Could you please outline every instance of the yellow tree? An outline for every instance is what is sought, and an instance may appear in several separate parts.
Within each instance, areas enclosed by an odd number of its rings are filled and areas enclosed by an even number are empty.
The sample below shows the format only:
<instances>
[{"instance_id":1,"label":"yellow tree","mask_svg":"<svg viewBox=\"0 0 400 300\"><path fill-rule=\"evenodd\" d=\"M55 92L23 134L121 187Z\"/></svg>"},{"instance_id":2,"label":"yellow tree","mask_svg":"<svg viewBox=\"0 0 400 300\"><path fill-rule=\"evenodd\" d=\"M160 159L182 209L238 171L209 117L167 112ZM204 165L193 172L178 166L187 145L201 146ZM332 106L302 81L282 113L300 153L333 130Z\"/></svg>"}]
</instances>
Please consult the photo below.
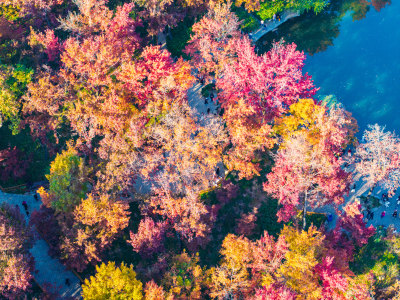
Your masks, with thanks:
<instances>
[{"instance_id":1,"label":"yellow tree","mask_svg":"<svg viewBox=\"0 0 400 300\"><path fill-rule=\"evenodd\" d=\"M74 222L71 228L66 228L66 225L64 224L65 237L61 246L63 257L67 262L69 266L76 268L80 271L84 270L87 264L101 261L100 255L105 248L109 246L119 233L129 225L129 206L126 202L111 200L108 195L101 195L99 197L89 194L87 198L83 200L80 205L75 208L74 213Z\"/></svg>"},{"instance_id":2,"label":"yellow tree","mask_svg":"<svg viewBox=\"0 0 400 300\"><path fill-rule=\"evenodd\" d=\"M320 299L321 293L322 291L318 281L318 277L314 269L319 262L318 260L322 254L323 249L324 235L317 230L316 227L312 226L306 231L299 231L292 227L285 226L281 233L285 238L289 251L286 252L284 262L277 271L277 277L284 282L290 288L300 294L306 295L307 299Z\"/></svg>"},{"instance_id":3,"label":"yellow tree","mask_svg":"<svg viewBox=\"0 0 400 300\"><path fill-rule=\"evenodd\" d=\"M249 265L252 260L252 249L254 246L252 242L245 237L238 237L232 234L228 234L223 241L222 248L220 252L223 258L219 266L210 270L211 276L210 288L212 297L220 299L234 299L242 295L246 294L250 286L249 278L250 274L248 269Z\"/></svg>"},{"instance_id":4,"label":"yellow tree","mask_svg":"<svg viewBox=\"0 0 400 300\"><path fill-rule=\"evenodd\" d=\"M266 0L236 0L235 5L239 7L243 5L244 4L246 10L249 12L255 11L259 11L260 9L260 2L264 2Z\"/></svg>"},{"instance_id":5,"label":"yellow tree","mask_svg":"<svg viewBox=\"0 0 400 300\"><path fill-rule=\"evenodd\" d=\"M116 267L114 262L109 262L106 266L103 262L100 266L96 266L96 275L90 277L90 280L86 279L84 284L82 286L82 295L85 300L111 299L120 300L126 299L127 300L138 300L143 299L142 290L142 283L136 279L136 274L131 265L129 268L123 262L120 267Z\"/></svg>"},{"instance_id":6,"label":"yellow tree","mask_svg":"<svg viewBox=\"0 0 400 300\"><path fill-rule=\"evenodd\" d=\"M275 124L274 129L279 135L284 142L288 140L295 132L305 132L307 138L312 145L318 144L320 134L320 130L317 123L319 119L324 118L326 111L326 107L319 105L317 105L313 99L300 99L299 101L291 105L289 109L288 115L285 115L277 119Z\"/></svg>"}]
</instances>

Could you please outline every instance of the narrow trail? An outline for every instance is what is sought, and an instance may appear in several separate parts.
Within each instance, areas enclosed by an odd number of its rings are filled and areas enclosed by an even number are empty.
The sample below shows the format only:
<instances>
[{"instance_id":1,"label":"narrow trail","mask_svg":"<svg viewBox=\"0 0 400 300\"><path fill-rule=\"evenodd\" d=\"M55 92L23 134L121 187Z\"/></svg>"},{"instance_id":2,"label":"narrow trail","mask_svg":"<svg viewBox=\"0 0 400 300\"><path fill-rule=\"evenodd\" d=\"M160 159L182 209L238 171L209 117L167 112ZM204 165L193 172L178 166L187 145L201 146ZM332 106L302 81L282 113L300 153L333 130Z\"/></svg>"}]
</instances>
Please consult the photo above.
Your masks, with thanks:
<instances>
[{"instance_id":1,"label":"narrow trail","mask_svg":"<svg viewBox=\"0 0 400 300\"><path fill-rule=\"evenodd\" d=\"M72 272L67 270L58 260L53 258L48 255L49 246L43 239L39 238L38 237L30 251L35 261L35 269L34 278L41 287L59 295L58 299L81 299L81 292L80 281ZM34 199L34 193L18 194L11 194L0 192L0 203L6 202L13 206L18 205L28 224L29 219L21 202L26 201L28 208L29 215L31 215L34 210L39 210L42 201ZM70 285L66 285L66 279L69 279ZM36 235L40 237L39 234Z\"/></svg>"},{"instance_id":2,"label":"narrow trail","mask_svg":"<svg viewBox=\"0 0 400 300\"><path fill-rule=\"evenodd\" d=\"M297 11L293 11L289 10L283 12L279 21L277 20L268 20L257 29L250 34L249 35L252 41L255 42L267 33L275 29L283 23L292 18L296 17L300 15Z\"/></svg>"}]
</instances>

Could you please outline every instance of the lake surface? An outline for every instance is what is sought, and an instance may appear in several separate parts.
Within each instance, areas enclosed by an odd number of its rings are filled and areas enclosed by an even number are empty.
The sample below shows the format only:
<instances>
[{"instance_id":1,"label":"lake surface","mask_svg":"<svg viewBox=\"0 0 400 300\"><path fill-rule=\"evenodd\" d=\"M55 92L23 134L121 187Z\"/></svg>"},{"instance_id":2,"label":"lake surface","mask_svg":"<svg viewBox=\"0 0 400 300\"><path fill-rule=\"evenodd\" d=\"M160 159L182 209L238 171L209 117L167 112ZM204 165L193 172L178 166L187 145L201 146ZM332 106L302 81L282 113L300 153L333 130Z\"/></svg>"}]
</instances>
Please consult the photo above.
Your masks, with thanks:
<instances>
[{"instance_id":1,"label":"lake surface","mask_svg":"<svg viewBox=\"0 0 400 300\"><path fill-rule=\"evenodd\" d=\"M326 11L318 15L309 13L289 21L280 26L276 32L269 33L259 40L258 45L260 51L267 51L270 46L272 40L283 38L288 42L295 42L299 49L307 53L304 70L313 77L315 85L320 88L318 96L334 94L353 115L357 119L361 132L365 130L368 124L375 124L386 125L387 130L393 130L400 135L400 1L375 1L371 3L361 0L343 1L333 1Z\"/></svg>"}]
</instances>

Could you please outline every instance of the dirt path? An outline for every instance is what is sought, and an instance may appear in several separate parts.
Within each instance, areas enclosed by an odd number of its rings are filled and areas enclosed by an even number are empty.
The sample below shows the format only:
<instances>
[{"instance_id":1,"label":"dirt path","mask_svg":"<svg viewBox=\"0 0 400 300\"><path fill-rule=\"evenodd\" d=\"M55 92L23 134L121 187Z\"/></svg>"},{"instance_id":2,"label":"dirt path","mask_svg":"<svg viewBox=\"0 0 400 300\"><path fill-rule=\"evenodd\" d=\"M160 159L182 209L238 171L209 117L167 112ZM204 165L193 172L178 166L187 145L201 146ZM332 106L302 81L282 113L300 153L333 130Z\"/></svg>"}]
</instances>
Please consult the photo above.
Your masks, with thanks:
<instances>
[{"instance_id":1,"label":"dirt path","mask_svg":"<svg viewBox=\"0 0 400 300\"><path fill-rule=\"evenodd\" d=\"M298 12L289 10L282 13L281 18L278 22L278 20L266 20L264 24L254 31L249 35L252 41L255 42L267 33L275 29L283 23L292 18L296 17L300 15Z\"/></svg>"}]
</instances>

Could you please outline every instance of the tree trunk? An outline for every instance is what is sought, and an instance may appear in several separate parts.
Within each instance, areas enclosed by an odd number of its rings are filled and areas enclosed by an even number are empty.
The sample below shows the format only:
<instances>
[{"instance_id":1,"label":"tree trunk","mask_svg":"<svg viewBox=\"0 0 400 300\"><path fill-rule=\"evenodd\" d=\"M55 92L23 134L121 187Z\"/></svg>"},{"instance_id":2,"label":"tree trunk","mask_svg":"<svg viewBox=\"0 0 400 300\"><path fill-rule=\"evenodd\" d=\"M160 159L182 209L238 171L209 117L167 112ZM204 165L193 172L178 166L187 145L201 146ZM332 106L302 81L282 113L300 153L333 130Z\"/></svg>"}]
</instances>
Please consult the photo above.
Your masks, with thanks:
<instances>
[{"instance_id":1,"label":"tree trunk","mask_svg":"<svg viewBox=\"0 0 400 300\"><path fill-rule=\"evenodd\" d=\"M306 207L307 201L308 191L306 191L305 194L304 198L303 211L303 230L307 229L306 228L306 214L307 212Z\"/></svg>"}]
</instances>

